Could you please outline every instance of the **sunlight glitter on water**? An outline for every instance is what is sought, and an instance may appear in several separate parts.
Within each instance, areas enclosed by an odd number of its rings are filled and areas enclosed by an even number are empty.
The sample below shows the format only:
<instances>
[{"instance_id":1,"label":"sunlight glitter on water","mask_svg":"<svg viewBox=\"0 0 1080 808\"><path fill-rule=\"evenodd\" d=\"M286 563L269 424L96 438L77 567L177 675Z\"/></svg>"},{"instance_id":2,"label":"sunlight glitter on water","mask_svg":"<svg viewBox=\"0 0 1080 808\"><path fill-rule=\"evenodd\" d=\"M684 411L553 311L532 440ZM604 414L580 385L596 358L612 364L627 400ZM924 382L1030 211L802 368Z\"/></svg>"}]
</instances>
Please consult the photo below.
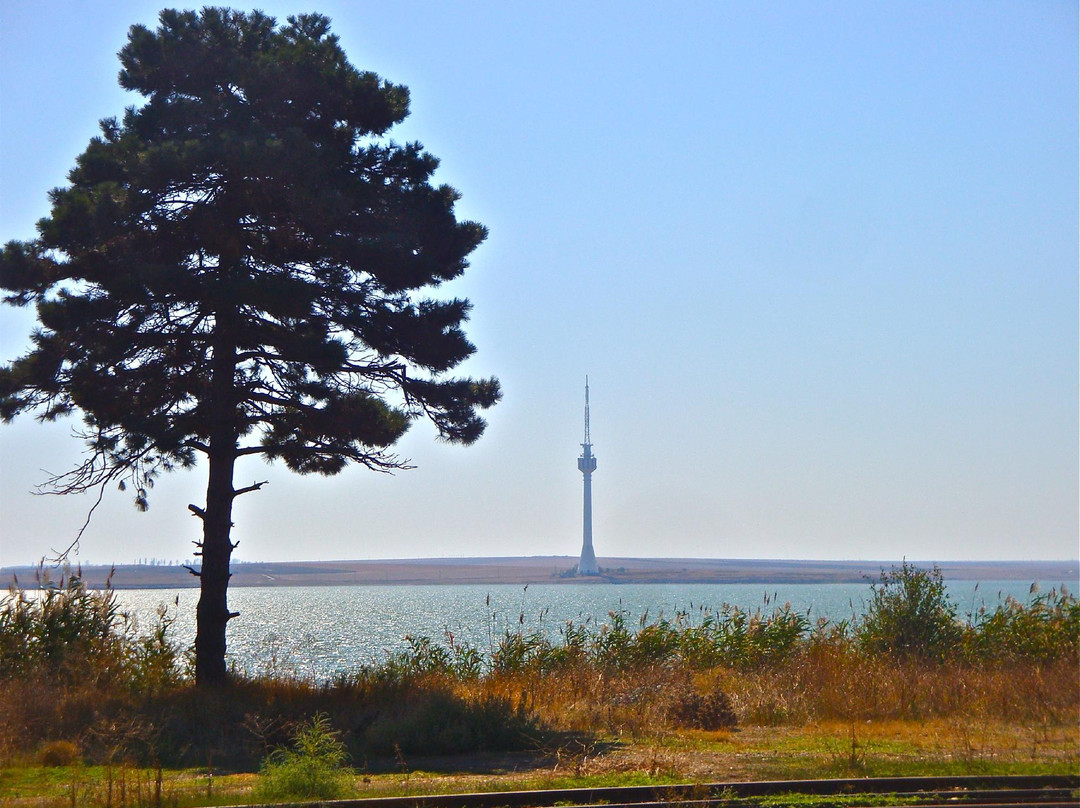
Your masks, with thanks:
<instances>
[{"instance_id":1,"label":"sunlight glitter on water","mask_svg":"<svg viewBox=\"0 0 1080 808\"><path fill-rule=\"evenodd\" d=\"M475 585L234 588L229 593L230 607L242 616L229 624L229 659L240 670L253 674L277 673L324 678L382 660L406 647L405 636L428 637L445 645L447 633L485 652L507 631L546 630L557 643L559 630L568 621L601 625L609 621L608 612L622 610L631 626L663 617L674 619L678 611L687 611L690 621L699 621L704 607L715 611L726 604L767 613L789 602L795 611L808 612L812 623L822 616L834 622L863 615L872 592L867 584L780 584L680 585L673 584L567 585ZM193 643L198 590L117 590L121 607L135 615L144 630L153 625L158 604L166 604L175 620L169 635L182 648ZM1009 595L1027 603L1031 582L1011 581L974 581L947 581L950 596L961 619L984 605L990 610Z\"/></svg>"}]
</instances>

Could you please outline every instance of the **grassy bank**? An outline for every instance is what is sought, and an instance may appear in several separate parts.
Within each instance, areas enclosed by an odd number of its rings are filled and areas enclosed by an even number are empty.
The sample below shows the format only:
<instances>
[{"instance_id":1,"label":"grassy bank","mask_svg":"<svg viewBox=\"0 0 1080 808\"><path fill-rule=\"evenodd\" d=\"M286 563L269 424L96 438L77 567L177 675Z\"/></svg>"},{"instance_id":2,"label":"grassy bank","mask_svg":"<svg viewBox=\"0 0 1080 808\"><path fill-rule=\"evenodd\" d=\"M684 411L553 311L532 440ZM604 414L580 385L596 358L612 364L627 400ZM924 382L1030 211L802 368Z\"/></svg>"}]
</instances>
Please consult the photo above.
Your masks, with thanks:
<instances>
[{"instance_id":1,"label":"grassy bank","mask_svg":"<svg viewBox=\"0 0 1080 808\"><path fill-rule=\"evenodd\" d=\"M1074 596L1056 590L958 618L937 572L906 566L886 572L872 590L868 614L861 622L813 623L784 605L768 614L703 609L650 620L613 612L603 626L567 624L554 632L507 632L486 649L463 646L453 638L410 638L406 651L328 682L238 676L228 689L203 693L188 681L186 655L169 642L169 613L142 632L120 612L110 590L90 591L70 576L36 600L12 591L0 609L0 800L15 805L191 805L254 802L279 775L287 794L330 781L336 796L619 783L919 774L1072 773L1080 763L1080 609Z\"/></svg>"},{"instance_id":2,"label":"grassy bank","mask_svg":"<svg viewBox=\"0 0 1080 808\"><path fill-rule=\"evenodd\" d=\"M405 758L391 771L355 769L347 773L342 796L369 797L506 790L839 777L999 774L1076 774L1079 739L1075 726L1027 728L987 721L968 728L963 721L872 722L857 726L853 745L850 725L827 722L794 727L746 727L734 732L690 732L622 740L605 749L571 749L546 757L530 753ZM257 801L260 775L199 767L181 769L142 767L128 761L105 765L44 766L32 762L0 769L0 802L13 808L60 808L64 806L169 806L238 805Z\"/></svg>"}]
</instances>

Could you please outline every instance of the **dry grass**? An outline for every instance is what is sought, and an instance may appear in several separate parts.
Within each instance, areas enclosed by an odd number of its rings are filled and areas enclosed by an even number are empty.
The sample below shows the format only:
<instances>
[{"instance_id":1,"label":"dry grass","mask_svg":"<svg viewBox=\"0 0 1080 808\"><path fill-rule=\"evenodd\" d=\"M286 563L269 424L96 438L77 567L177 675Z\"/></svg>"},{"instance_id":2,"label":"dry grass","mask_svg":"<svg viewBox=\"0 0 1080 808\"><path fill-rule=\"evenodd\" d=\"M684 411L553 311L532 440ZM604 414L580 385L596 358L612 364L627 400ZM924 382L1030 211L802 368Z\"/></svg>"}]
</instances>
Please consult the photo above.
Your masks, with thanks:
<instances>
[{"instance_id":1,"label":"dry grass","mask_svg":"<svg viewBox=\"0 0 1080 808\"><path fill-rule=\"evenodd\" d=\"M536 750L567 759L591 757L611 739L650 743L698 731L774 729L784 734L808 726L935 722L956 727L950 741L977 752L984 726L1010 726L1029 744L1062 726L1076 726L1080 702L1080 670L1069 656L1049 662L925 662L867 655L848 643L805 644L783 661L767 665L695 669L680 660L611 668L581 657L548 670L531 667L461 677L450 672L374 670L332 684L276 679L244 680L226 692L206 693L182 682L160 692L138 694L100 687L91 681L8 680L0 690L0 761L30 761L50 744L74 743L89 763L106 763L124 760L175 765L214 764L252 770L275 747L287 742L294 727L319 711L331 715L355 760L392 768L398 750L409 756L490 750Z\"/></svg>"},{"instance_id":2,"label":"dry grass","mask_svg":"<svg viewBox=\"0 0 1080 808\"><path fill-rule=\"evenodd\" d=\"M1042 665L1012 663L993 666L975 666L958 662L932 664L867 657L841 648L810 650L779 666L753 671L721 667L697 672L675 665L656 665L630 671L610 671L583 664L560 672L492 675L457 685L463 693L490 693L524 702L548 726L561 731L642 737L686 729L718 729L709 723L708 699L721 694L727 699L739 727L792 727L818 722L873 722L938 720L995 721L1024 726L1041 726L1075 722L1080 704L1080 672L1073 661L1066 658ZM703 705L697 723L679 707L695 703Z\"/></svg>"},{"instance_id":3,"label":"dry grass","mask_svg":"<svg viewBox=\"0 0 1080 808\"><path fill-rule=\"evenodd\" d=\"M952 653L917 654L909 642L888 653L873 650L865 640L875 623L812 626L785 607L768 616L730 611L685 615L633 628L623 612L600 628L566 625L558 634L508 634L487 651L415 638L406 652L332 682L238 678L225 690L196 689L181 672L181 657L167 644L165 613L151 638L136 637L117 612L109 592L94 594L71 582L48 601L50 612L16 595L0 611L0 799L7 805L59 806L42 795L64 792L78 804L159 805L158 794L195 794L191 772L162 774L160 766L203 766L207 790L215 787L210 771L252 771L314 714L327 714L360 774L352 786L358 794L613 783L860 775L1071 772L1080 764L1080 606L1072 596L1052 594L1023 605L1013 602L964 626L960 643ZM235 780L227 800L241 803L257 777ZM116 787L139 800L120 803L110 795ZM426 780L423 770L453 772Z\"/></svg>"}]
</instances>

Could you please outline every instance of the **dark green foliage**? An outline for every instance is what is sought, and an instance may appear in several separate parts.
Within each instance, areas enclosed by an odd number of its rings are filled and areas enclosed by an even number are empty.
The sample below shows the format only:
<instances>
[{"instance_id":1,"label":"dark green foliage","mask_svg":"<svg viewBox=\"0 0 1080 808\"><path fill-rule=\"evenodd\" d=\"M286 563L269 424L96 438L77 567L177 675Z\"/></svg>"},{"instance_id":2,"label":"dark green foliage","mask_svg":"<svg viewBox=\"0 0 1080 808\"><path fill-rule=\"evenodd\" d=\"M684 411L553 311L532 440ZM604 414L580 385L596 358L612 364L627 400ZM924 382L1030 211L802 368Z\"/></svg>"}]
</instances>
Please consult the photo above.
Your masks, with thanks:
<instances>
[{"instance_id":1,"label":"dark green foliage","mask_svg":"<svg viewBox=\"0 0 1080 808\"><path fill-rule=\"evenodd\" d=\"M872 653L888 653L896 656L938 661L956 651L964 630L957 619L955 606L949 599L940 570L936 566L931 570L920 569L904 561L901 567L882 572L879 583L872 585L872 597L867 615L859 626L858 635L863 648Z\"/></svg>"},{"instance_id":2,"label":"dark green foliage","mask_svg":"<svg viewBox=\"0 0 1080 808\"><path fill-rule=\"evenodd\" d=\"M52 191L53 215L40 223L40 239L6 246L2 266L8 303L36 303L43 329L35 338L35 350L3 371L5 413L39 405L54 413L77 408L85 412L93 446L125 465L189 464L221 416L228 415L237 436L258 435L257 448L297 470L333 473L350 460L380 466L391 461L382 453L419 414L431 415L445 437L468 441L483 429L472 410L498 398L495 382L438 382L405 374L407 366L438 373L455 366L473 350L460 329L470 309L466 300L411 299L412 292L459 276L486 232L479 224L454 220L454 189L428 184L439 162L416 145L379 145L372 140L408 115L408 91L350 67L325 17L303 15L278 28L271 17L207 8L202 13L163 11L157 32L135 25L122 52L121 85L148 98L144 107L129 109L121 123L109 118L70 174L71 186ZM209 387L215 352L229 355L229 400L215 400ZM409 398L397 407L384 401L388 389L402 388Z\"/></svg>"},{"instance_id":3,"label":"dark green foliage","mask_svg":"<svg viewBox=\"0 0 1080 808\"><path fill-rule=\"evenodd\" d=\"M642 617L637 627L630 626L626 610L612 611L602 626L568 622L554 634L546 630L505 630L486 654L450 638L448 648L426 637L408 637L409 648L388 660L390 668L409 673L439 673L461 678L475 678L485 672L501 674L558 672L583 665L611 671L637 670L652 665L678 664L697 671L720 667L748 670L782 666L819 647L828 646L853 654L888 655L920 661L962 660L1036 662L1080 658L1080 602L1063 589L1035 596L1026 604L1010 598L991 611L983 609L963 624L948 596L939 569L923 570L907 563L882 574L881 582L872 585L870 609L862 621L811 624L807 616L784 604L767 615L730 606L677 612L675 619Z\"/></svg>"},{"instance_id":4,"label":"dark green foliage","mask_svg":"<svg viewBox=\"0 0 1080 808\"><path fill-rule=\"evenodd\" d=\"M383 669L401 676L434 673L462 679L477 678L487 671L496 674L557 672L584 665L613 670L631 670L655 664L677 662L699 670L723 665L742 669L786 661L799 651L810 632L809 620L786 605L767 615L746 612L726 605L718 612L703 608L696 623L689 612L679 612L673 623L662 616L653 622L642 616L638 628L631 628L625 610L609 612L609 621L597 627L570 621L558 629L558 638L545 630L505 630L486 653L447 635L448 642L445 646L428 637L406 637L408 648L388 658Z\"/></svg>"},{"instance_id":5,"label":"dark green foliage","mask_svg":"<svg viewBox=\"0 0 1080 808\"><path fill-rule=\"evenodd\" d=\"M79 492L112 482L129 485L141 510L157 474L207 460L209 477L206 506L192 510L204 521L202 595L199 605L196 674L200 681L219 684L223 679L232 504L236 496L259 487L233 488L236 458L258 453L299 473L336 474L351 462L383 471L407 466L389 450L415 419L428 418L445 440L468 444L479 438L486 424L477 412L500 399L498 381L444 377L475 351L463 332L469 301L429 297L427 291L461 275L487 231L482 225L455 219L456 190L431 183L439 162L418 144L397 145L381 137L408 114L408 90L350 66L325 16L300 14L282 25L262 14L207 7L200 12L162 11L157 31L134 25L121 55L120 84L146 99L119 119L106 119L68 177L70 186L51 191L52 213L40 222L36 241L7 243L0 255L0 282L11 305L35 304L40 325L29 353L0 369L0 415L5 421L31 409L47 420L79 411L90 451L84 465L49 482L57 493Z\"/></svg>"},{"instance_id":6,"label":"dark green foliage","mask_svg":"<svg viewBox=\"0 0 1080 808\"><path fill-rule=\"evenodd\" d=\"M809 619L804 615L793 611L788 603L767 615L756 612L752 614L735 607L724 606L717 612L702 610L699 624L690 623L687 615L680 616L683 623L679 644L681 654L693 667L702 669L722 664L741 669L781 663L789 659L799 650L810 629Z\"/></svg>"},{"instance_id":7,"label":"dark green foliage","mask_svg":"<svg viewBox=\"0 0 1080 808\"><path fill-rule=\"evenodd\" d=\"M415 676L432 674L443 675L464 679L476 678L480 675L483 664L483 655L479 650L467 644L456 641L452 633L446 632L447 646L442 645L427 637L413 637L408 635L404 638L409 648L389 657L380 669L387 674L402 679Z\"/></svg>"}]
</instances>

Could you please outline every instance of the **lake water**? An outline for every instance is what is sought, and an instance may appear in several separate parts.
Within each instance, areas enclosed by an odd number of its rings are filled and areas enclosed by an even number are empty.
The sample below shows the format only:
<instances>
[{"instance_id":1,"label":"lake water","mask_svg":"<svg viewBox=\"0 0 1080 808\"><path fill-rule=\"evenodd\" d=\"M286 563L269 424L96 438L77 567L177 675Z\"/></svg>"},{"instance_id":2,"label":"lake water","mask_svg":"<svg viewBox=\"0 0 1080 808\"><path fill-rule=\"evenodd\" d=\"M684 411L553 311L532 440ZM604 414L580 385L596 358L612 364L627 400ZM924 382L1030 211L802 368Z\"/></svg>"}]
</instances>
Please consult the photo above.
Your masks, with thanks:
<instances>
[{"instance_id":1,"label":"lake water","mask_svg":"<svg viewBox=\"0 0 1080 808\"><path fill-rule=\"evenodd\" d=\"M609 611L624 610L631 625L662 616L672 619L679 610L700 617L701 607L717 610L725 604L766 614L786 602L812 619L837 621L863 615L872 593L868 584L701 584L561 585L481 585L234 588L229 593L230 608L242 615L229 623L228 643L230 659L239 669L254 673L284 672L323 679L364 664L377 662L406 647L405 636L427 636L444 644L446 631L486 652L508 630L548 630L557 642L559 629L568 620L599 625L609 621ZM183 648L194 642L197 590L117 590L117 600L146 629L153 623L158 605L165 604L175 619L169 636ZM1027 603L1031 582L1013 581L946 581L949 594L961 617L984 605L991 610L1008 595ZM1060 583L1040 583L1043 592Z\"/></svg>"}]
</instances>

